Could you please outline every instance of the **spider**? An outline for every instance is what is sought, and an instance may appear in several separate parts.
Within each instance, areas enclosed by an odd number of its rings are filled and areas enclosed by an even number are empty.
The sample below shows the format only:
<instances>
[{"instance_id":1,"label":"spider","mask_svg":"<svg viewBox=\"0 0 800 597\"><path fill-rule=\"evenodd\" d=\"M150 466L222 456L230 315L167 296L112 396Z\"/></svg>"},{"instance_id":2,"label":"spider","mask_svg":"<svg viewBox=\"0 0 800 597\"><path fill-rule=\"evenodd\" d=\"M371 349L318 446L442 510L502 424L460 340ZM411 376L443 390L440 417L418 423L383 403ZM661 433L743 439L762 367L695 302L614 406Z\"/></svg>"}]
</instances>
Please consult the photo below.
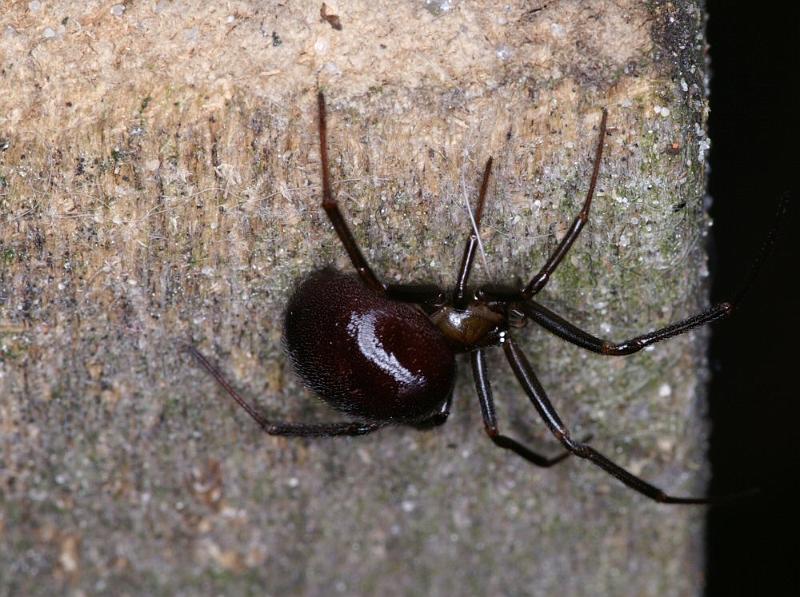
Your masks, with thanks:
<instances>
[{"instance_id":1,"label":"spider","mask_svg":"<svg viewBox=\"0 0 800 597\"><path fill-rule=\"evenodd\" d=\"M322 185L322 206L358 275L345 274L329 267L311 273L300 282L289 301L285 317L284 341L294 368L307 386L335 409L358 420L316 424L275 421L262 416L193 345L186 348L267 434L285 436L361 436L395 423L428 429L445 423L450 412L455 373L455 354L469 354L484 426L491 441L539 467L551 467L572 454L594 463L634 490L657 502L673 504L705 504L720 498L672 496L621 467L586 442L575 440L555 409L525 356L511 336L511 330L532 321L560 338L598 354L616 356L629 355L655 343L731 315L773 245L775 228L770 232L741 291L731 301L719 303L694 316L622 342L612 342L595 337L533 300L548 282L586 224L598 178L609 113L603 108L589 186L582 208L552 254L524 287L486 286L470 290L468 282L478 243L478 234L492 167L491 156L485 164L474 219L475 225L467 238L454 290L447 292L434 285L387 285L377 277L362 254L331 191L328 157L325 97L318 92L318 122ZM499 431L485 358L487 348L501 345L513 373L550 431L566 448L561 454L547 458Z\"/></svg>"}]
</instances>

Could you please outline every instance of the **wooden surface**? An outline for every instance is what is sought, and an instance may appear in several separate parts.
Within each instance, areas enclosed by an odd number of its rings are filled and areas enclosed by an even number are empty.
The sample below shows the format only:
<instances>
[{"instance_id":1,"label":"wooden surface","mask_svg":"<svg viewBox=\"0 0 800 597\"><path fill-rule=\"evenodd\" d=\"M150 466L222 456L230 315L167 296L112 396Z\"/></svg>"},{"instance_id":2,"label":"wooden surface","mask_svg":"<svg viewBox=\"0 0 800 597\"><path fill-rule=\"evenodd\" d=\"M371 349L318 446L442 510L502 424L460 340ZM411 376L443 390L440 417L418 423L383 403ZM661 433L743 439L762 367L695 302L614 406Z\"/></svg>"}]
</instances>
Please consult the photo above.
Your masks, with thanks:
<instances>
[{"instance_id":1,"label":"wooden surface","mask_svg":"<svg viewBox=\"0 0 800 597\"><path fill-rule=\"evenodd\" d=\"M0 15L0 539L0 594L103 593L135 594L462 595L690 595L702 590L703 509L656 506L583 461L540 471L494 447L485 436L468 367L461 365L451 422L435 432L391 428L366 438L305 441L265 437L177 347L191 339L271 416L316 421L338 419L301 387L281 349L282 308L298 276L324 264L349 265L319 205L320 186L314 98L319 87L327 92L334 189L369 261L385 281L453 283L468 223L464 198L474 198L485 158L496 159L482 233L488 272L479 258L474 281L524 279L539 267L576 214L588 184L601 107L608 106L610 132L590 224L543 294L541 301L594 333L620 340L692 313L706 301L704 181L706 100L702 4L687 2L420 2L329 2L341 29L320 18L320 3L236 2L210 7L202 3L11 2ZM705 332L691 333L624 360L589 355L530 326L516 335L575 435L594 434L594 446L672 493L702 493L706 478L704 410ZM548 453L557 449L497 351L489 359L503 429Z\"/></svg>"}]
</instances>

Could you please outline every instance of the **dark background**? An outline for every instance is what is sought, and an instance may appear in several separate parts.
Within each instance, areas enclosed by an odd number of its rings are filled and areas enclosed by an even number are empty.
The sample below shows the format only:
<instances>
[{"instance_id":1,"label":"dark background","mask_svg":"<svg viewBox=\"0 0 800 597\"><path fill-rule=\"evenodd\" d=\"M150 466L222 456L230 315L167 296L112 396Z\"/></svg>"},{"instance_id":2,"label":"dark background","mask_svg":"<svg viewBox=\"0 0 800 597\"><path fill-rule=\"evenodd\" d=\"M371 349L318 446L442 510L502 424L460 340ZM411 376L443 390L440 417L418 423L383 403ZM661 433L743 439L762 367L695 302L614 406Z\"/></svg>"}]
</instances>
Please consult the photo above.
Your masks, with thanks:
<instances>
[{"instance_id":1,"label":"dark background","mask_svg":"<svg viewBox=\"0 0 800 597\"><path fill-rule=\"evenodd\" d=\"M775 250L742 305L730 320L713 326L711 360L713 375L710 404L712 422L711 453L713 476L710 494L722 494L753 486L763 490L759 497L733 506L709 508L707 554L707 596L800 596L800 495L791 492L791 486L800 484L800 296L797 291L800 274L800 196L797 191L800 172L799 125L800 15L795 1L750 3L708 0L708 35L712 65L710 131L712 141L710 187L712 197L714 300L730 298L744 279L748 265L774 220L775 207L782 193L791 191L791 209Z\"/></svg>"}]
</instances>

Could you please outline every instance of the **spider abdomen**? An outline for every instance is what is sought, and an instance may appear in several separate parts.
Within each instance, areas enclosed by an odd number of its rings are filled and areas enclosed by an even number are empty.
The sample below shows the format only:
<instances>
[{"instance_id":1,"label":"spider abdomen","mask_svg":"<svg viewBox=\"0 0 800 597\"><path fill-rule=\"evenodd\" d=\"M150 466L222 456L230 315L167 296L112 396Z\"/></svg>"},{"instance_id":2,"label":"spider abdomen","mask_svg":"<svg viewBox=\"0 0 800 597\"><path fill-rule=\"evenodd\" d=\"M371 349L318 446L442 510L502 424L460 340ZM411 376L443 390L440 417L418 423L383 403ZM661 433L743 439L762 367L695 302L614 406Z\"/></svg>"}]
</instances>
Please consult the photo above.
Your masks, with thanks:
<instances>
[{"instance_id":1,"label":"spider abdomen","mask_svg":"<svg viewBox=\"0 0 800 597\"><path fill-rule=\"evenodd\" d=\"M325 268L306 276L290 299L285 318L285 342L294 367L307 386L333 407L348 414L376 421L412 422L424 419L441 407L452 390L455 371L454 354L439 331L423 313L409 304L390 300L368 288L353 276L341 273L332 268Z\"/></svg>"}]
</instances>

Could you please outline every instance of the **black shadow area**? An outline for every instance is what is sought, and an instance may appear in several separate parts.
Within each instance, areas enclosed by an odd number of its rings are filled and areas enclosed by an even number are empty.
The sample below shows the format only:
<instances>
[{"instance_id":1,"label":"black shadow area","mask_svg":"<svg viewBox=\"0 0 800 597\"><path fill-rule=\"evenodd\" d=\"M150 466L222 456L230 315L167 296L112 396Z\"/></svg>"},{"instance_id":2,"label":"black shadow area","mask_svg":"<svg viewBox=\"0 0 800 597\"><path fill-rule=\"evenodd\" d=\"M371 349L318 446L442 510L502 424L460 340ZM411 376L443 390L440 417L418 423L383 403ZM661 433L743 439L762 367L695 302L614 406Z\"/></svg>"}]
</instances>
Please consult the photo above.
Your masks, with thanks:
<instances>
[{"instance_id":1,"label":"black shadow area","mask_svg":"<svg viewBox=\"0 0 800 597\"><path fill-rule=\"evenodd\" d=\"M710 183L714 224L714 299L721 300L735 292L773 219L776 203L783 192L791 191L793 205L775 251L737 313L729 320L713 326L711 357L713 376L710 389L712 494L723 494L754 486L761 487L760 497L735 505L708 509L706 596L800 596L800 495L795 490L800 484L800 264L800 198L798 180L800 176L800 85L800 20L796 1L750 3L708 0L708 32L712 65L710 131L712 141Z\"/></svg>"}]
</instances>

